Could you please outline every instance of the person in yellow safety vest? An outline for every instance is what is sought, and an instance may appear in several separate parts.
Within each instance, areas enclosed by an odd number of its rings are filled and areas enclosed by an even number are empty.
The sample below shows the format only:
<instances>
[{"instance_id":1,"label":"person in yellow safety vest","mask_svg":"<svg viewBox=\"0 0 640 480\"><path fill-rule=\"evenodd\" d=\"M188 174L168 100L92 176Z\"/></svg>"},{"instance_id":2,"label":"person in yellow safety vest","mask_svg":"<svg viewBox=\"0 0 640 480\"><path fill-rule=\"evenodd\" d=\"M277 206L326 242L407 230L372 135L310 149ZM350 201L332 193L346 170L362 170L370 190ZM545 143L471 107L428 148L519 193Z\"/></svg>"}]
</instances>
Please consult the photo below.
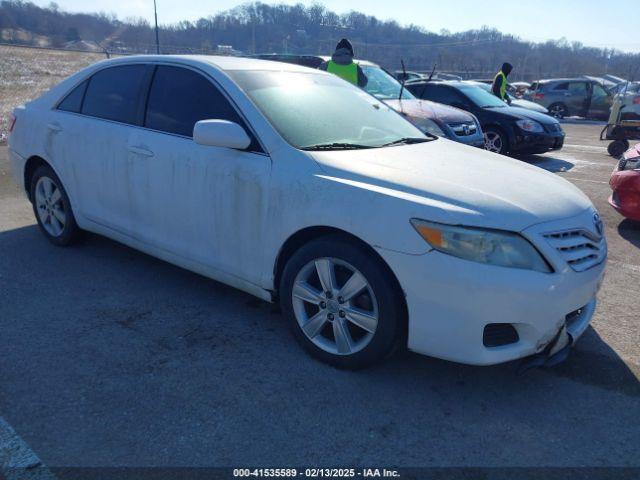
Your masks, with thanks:
<instances>
[{"instance_id":1,"label":"person in yellow safety vest","mask_svg":"<svg viewBox=\"0 0 640 480\"><path fill-rule=\"evenodd\" d=\"M511 101L509 97L506 92L508 82L507 81L507 77L512 72L513 66L509 63L504 63L501 69L494 78L492 86L492 91L497 97L511 105Z\"/></svg>"},{"instance_id":2,"label":"person in yellow safety vest","mask_svg":"<svg viewBox=\"0 0 640 480\"><path fill-rule=\"evenodd\" d=\"M363 89L367 85L368 80L361 67L354 62L354 52L353 47L347 39L342 39L337 45L330 61L324 63L318 68L335 75Z\"/></svg>"}]
</instances>

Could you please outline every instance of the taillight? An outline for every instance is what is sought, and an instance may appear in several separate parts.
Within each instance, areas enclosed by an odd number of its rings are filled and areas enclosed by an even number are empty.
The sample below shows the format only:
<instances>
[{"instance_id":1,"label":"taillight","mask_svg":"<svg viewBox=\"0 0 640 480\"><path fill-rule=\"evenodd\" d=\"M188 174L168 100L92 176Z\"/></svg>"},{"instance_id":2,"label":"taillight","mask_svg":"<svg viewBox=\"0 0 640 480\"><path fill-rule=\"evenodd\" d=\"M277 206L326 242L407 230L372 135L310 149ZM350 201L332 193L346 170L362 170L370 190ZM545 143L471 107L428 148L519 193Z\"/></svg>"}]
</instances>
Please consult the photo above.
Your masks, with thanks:
<instances>
[{"instance_id":1,"label":"taillight","mask_svg":"<svg viewBox=\"0 0 640 480\"><path fill-rule=\"evenodd\" d=\"M16 117L12 114L9 115L8 133L12 133L13 130L16 123Z\"/></svg>"},{"instance_id":2,"label":"taillight","mask_svg":"<svg viewBox=\"0 0 640 480\"><path fill-rule=\"evenodd\" d=\"M640 104L640 96L636 96L633 100L633 104Z\"/></svg>"},{"instance_id":3,"label":"taillight","mask_svg":"<svg viewBox=\"0 0 640 480\"><path fill-rule=\"evenodd\" d=\"M542 100L544 97L544 93L535 93L533 97L534 99L538 100Z\"/></svg>"}]
</instances>

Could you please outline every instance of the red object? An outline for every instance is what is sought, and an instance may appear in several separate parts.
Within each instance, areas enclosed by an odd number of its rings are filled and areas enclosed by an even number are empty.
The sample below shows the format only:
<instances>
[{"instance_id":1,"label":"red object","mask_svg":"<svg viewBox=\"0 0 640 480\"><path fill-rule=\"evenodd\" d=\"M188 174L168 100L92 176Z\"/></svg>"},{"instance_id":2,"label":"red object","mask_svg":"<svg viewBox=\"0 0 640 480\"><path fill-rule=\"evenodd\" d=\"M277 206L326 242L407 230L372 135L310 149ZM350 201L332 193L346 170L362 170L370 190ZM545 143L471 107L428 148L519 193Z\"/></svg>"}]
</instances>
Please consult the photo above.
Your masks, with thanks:
<instances>
[{"instance_id":1,"label":"red object","mask_svg":"<svg viewBox=\"0 0 640 480\"><path fill-rule=\"evenodd\" d=\"M610 180L610 185L613 191L609 199L610 205L621 214L626 217L633 220L640 221L640 169L635 169L619 170L619 166L613 173ZM640 158L640 144L637 144L624 154L624 158L628 160ZM640 161L637 165L640 165Z\"/></svg>"},{"instance_id":2,"label":"red object","mask_svg":"<svg viewBox=\"0 0 640 480\"><path fill-rule=\"evenodd\" d=\"M533 98L537 100L542 100L544 97L544 93L535 93Z\"/></svg>"},{"instance_id":3,"label":"red object","mask_svg":"<svg viewBox=\"0 0 640 480\"><path fill-rule=\"evenodd\" d=\"M10 133L13 131L16 121L16 117L12 114L10 114L9 117L8 133Z\"/></svg>"},{"instance_id":4,"label":"red object","mask_svg":"<svg viewBox=\"0 0 640 480\"><path fill-rule=\"evenodd\" d=\"M636 96L633 100L633 104L640 104L640 96Z\"/></svg>"}]
</instances>

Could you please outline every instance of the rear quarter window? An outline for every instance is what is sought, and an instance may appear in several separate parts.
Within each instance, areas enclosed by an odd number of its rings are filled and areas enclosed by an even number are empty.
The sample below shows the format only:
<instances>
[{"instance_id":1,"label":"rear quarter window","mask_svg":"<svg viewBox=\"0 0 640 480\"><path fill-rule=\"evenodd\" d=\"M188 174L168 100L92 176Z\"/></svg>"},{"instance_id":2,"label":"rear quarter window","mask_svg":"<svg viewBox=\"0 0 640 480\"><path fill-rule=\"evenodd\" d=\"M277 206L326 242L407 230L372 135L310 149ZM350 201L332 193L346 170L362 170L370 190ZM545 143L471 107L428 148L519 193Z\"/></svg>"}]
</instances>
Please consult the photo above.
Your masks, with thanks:
<instances>
[{"instance_id":1,"label":"rear quarter window","mask_svg":"<svg viewBox=\"0 0 640 480\"><path fill-rule=\"evenodd\" d=\"M137 120L141 96L144 90L148 69L147 65L124 65L120 66L107 68L96 73L90 78L82 107L82 113L91 116L124 123L135 124L139 123Z\"/></svg>"},{"instance_id":2,"label":"rear quarter window","mask_svg":"<svg viewBox=\"0 0 640 480\"><path fill-rule=\"evenodd\" d=\"M85 92L88 82L87 80L86 80L72 90L58 105L59 110L77 113L80 113Z\"/></svg>"}]
</instances>

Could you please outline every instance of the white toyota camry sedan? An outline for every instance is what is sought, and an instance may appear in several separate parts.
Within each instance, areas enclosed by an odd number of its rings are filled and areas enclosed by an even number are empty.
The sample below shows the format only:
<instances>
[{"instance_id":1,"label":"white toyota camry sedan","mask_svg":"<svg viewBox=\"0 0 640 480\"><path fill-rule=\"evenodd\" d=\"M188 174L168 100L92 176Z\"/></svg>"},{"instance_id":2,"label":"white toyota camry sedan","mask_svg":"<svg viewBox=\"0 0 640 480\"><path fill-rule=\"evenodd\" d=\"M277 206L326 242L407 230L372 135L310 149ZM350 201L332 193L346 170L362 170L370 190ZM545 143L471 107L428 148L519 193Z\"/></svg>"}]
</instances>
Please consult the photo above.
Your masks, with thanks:
<instances>
[{"instance_id":1,"label":"white toyota camry sedan","mask_svg":"<svg viewBox=\"0 0 640 480\"><path fill-rule=\"evenodd\" d=\"M196 56L137 56L99 62L68 78L36 100L15 109L10 125L9 150L16 180L26 191L42 233L57 246L72 244L82 230L104 235L167 261L238 288L267 301L279 301L298 341L314 356L341 368L365 367L402 346L423 354L470 364L487 365L531 356L541 362L554 361L589 327L604 271L607 249L601 221L591 202L580 190L555 175L518 161L426 135L376 98L327 73L293 65L250 59Z\"/></svg>"}]
</instances>

